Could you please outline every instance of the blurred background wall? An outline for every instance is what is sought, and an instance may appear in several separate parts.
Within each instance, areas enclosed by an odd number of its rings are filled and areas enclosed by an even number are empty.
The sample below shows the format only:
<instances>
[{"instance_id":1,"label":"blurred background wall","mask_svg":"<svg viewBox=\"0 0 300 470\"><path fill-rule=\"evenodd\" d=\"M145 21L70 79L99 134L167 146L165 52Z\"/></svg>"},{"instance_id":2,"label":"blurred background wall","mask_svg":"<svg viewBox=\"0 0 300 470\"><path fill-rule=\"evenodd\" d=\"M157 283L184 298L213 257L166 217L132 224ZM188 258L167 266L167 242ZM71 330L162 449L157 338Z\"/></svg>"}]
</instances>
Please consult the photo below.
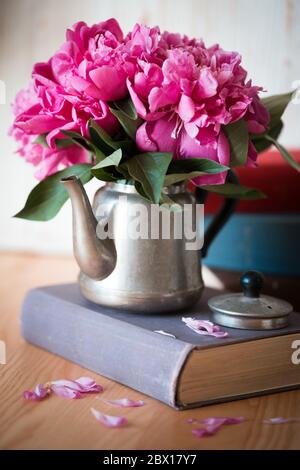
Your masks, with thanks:
<instances>
[{"instance_id":1,"label":"blurred background wall","mask_svg":"<svg viewBox=\"0 0 300 470\"><path fill-rule=\"evenodd\" d=\"M161 28L203 38L208 45L218 41L225 49L239 51L243 56L243 63L254 83L265 87L269 94L273 94L290 90L293 82L300 79L300 0L83 0L0 0L0 79L6 82L6 105L0 104L0 150L1 156L0 179L0 250L34 251L52 253L71 253L71 211L68 203L53 221L45 223L23 221L11 218L23 205L29 192L35 184L32 167L15 154L16 145L6 134L12 120L10 105L16 92L28 82L34 62L47 60L63 41L65 29L78 20L83 20L90 24L116 16L125 32L137 22L142 22L151 25L159 24ZM285 116L286 128L280 140L289 147L300 147L300 104L290 106ZM89 190L91 195L98 184L91 182Z\"/></svg>"}]
</instances>

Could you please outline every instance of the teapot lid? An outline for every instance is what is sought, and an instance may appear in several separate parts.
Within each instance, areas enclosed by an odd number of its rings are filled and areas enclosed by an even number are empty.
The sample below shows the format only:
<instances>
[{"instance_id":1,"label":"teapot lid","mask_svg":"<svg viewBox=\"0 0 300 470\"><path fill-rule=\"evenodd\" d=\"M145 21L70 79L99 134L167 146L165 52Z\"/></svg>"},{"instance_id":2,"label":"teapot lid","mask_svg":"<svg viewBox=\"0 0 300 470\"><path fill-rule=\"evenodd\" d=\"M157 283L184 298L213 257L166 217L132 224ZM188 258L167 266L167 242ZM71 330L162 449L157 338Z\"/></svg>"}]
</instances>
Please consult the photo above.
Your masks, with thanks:
<instances>
[{"instance_id":1,"label":"teapot lid","mask_svg":"<svg viewBox=\"0 0 300 470\"><path fill-rule=\"evenodd\" d=\"M241 276L240 281L243 292L234 294L226 294L214 297L209 300L208 304L213 313L213 320L218 324L233 328L261 330L282 328L288 325L288 316L293 310L292 305L286 301L269 296L260 294L264 279L261 273L254 271L248 271Z\"/></svg>"}]
</instances>

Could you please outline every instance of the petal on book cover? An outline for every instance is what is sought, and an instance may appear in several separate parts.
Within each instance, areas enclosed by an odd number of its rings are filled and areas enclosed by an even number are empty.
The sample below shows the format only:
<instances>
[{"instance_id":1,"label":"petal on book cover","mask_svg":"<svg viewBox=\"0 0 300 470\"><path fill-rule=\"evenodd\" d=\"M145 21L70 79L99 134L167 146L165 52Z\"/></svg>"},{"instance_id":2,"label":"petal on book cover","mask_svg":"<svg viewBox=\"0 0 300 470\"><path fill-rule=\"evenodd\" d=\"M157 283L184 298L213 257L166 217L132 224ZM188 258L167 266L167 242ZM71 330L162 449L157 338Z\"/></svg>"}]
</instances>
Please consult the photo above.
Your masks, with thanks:
<instances>
[{"instance_id":1,"label":"petal on book cover","mask_svg":"<svg viewBox=\"0 0 300 470\"><path fill-rule=\"evenodd\" d=\"M132 400L125 398L121 399L113 400L105 400L105 402L114 406L121 407L140 407L144 405L145 403L141 400Z\"/></svg>"},{"instance_id":2,"label":"petal on book cover","mask_svg":"<svg viewBox=\"0 0 300 470\"><path fill-rule=\"evenodd\" d=\"M170 333L166 332L162 330L154 330L154 332L162 335L171 337L175 339L176 339L176 336Z\"/></svg>"},{"instance_id":3,"label":"petal on book cover","mask_svg":"<svg viewBox=\"0 0 300 470\"><path fill-rule=\"evenodd\" d=\"M97 410L93 408L91 408L91 412L98 422L109 428L119 428L124 426L128 424L128 421L126 417L111 416L109 415L104 414Z\"/></svg>"},{"instance_id":4,"label":"petal on book cover","mask_svg":"<svg viewBox=\"0 0 300 470\"><path fill-rule=\"evenodd\" d=\"M212 336L218 338L224 338L228 336L228 333L226 332L221 331L220 327L211 322L207 320L201 320L189 317L182 317L182 321L186 324L187 327L191 329L198 334L203 335Z\"/></svg>"}]
</instances>

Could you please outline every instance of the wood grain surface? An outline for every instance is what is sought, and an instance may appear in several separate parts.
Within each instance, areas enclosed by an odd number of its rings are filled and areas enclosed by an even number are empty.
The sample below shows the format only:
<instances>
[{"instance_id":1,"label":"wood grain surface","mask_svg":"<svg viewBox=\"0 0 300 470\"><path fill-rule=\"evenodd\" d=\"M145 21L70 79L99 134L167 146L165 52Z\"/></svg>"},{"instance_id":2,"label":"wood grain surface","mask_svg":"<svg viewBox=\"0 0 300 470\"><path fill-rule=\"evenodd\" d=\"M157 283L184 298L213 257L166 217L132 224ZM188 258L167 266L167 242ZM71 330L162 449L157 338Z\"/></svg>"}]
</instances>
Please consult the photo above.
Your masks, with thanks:
<instances>
[{"instance_id":1,"label":"wood grain surface","mask_svg":"<svg viewBox=\"0 0 300 470\"><path fill-rule=\"evenodd\" d=\"M19 314L22 301L27 290L35 286L55 283L72 281L76 278L77 268L72 258L54 257L8 253L0 255L1 278L0 289L1 308L0 315L0 339L6 343L7 351L7 365L0 365L0 449L169 449L300 449L300 422L281 425L264 425L261 420L272 417L300 417L300 391L295 391L254 398L192 410L178 412L148 397L88 371L25 343L19 332ZM22 392L26 389L32 389L37 383L62 378L77 378L83 375L88 375L95 378L104 388L103 395L91 396L78 400L68 400L54 396L40 403L26 402L22 399ZM248 420L244 424L225 427L216 436L200 440L191 435L191 425L186 422L189 417L202 418L210 416L245 416ZM121 414L128 417L129 423L128 427L121 429L106 429L96 422L90 412L92 406L104 412L116 415ZM135 399L143 398L146 404L143 408L123 409L112 408L103 402L102 398L115 399L124 397Z\"/></svg>"}]
</instances>

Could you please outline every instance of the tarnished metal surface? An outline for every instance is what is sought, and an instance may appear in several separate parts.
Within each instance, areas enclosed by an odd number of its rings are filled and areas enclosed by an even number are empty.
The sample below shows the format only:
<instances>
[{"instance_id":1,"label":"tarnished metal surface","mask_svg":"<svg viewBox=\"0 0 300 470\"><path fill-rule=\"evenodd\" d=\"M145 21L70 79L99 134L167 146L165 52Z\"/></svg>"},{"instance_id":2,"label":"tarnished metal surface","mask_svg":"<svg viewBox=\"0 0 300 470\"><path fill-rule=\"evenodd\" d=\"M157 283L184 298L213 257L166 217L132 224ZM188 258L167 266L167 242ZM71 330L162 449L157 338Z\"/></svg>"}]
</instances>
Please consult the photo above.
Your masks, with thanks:
<instances>
[{"instance_id":1,"label":"tarnished metal surface","mask_svg":"<svg viewBox=\"0 0 300 470\"><path fill-rule=\"evenodd\" d=\"M186 250L186 238L176 239L173 235L173 213L170 217L170 239L164 239L160 230L157 238L137 239L128 236L131 220L130 207L136 203L147 210L149 231L151 231L150 203L139 195L133 186L124 184L108 184L96 193L93 206L94 214L99 213L99 209L110 219L114 240L100 240L95 236L96 220L91 210L83 186L75 179L69 179L64 182L69 192L72 201L74 226L74 253L81 270L79 282L83 295L90 300L101 305L144 312L167 312L189 307L198 300L203 289L201 273L200 250ZM177 186L165 191L172 194L172 200L183 208L184 204L191 204L194 209L196 203L193 195L186 190L184 186Z\"/></svg>"}]
</instances>

